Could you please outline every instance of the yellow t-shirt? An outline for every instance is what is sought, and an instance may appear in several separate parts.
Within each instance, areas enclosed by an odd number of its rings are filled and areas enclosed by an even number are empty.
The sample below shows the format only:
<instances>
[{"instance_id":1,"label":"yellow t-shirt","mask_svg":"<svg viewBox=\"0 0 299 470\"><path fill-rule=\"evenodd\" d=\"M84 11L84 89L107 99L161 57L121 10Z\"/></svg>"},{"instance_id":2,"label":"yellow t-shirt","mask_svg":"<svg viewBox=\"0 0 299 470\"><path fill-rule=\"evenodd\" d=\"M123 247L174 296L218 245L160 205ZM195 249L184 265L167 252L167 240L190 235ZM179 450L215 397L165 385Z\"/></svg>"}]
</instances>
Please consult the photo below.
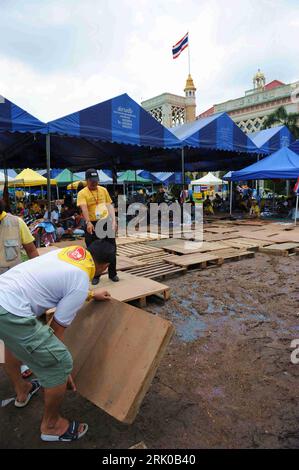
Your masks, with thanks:
<instances>
[{"instance_id":1,"label":"yellow t-shirt","mask_svg":"<svg viewBox=\"0 0 299 470\"><path fill-rule=\"evenodd\" d=\"M77 206L81 206L83 204L87 205L90 221L95 221L107 218L109 214L107 207L107 205L112 203L110 196L106 188L98 186L96 190L90 190L87 186L79 192L77 198Z\"/></svg>"},{"instance_id":2,"label":"yellow t-shirt","mask_svg":"<svg viewBox=\"0 0 299 470\"><path fill-rule=\"evenodd\" d=\"M31 233L28 227L24 221L20 218L18 218L19 223L20 233L22 245L25 245L33 242L34 240L34 238ZM4 219L7 214L4 210L0 216L0 221Z\"/></svg>"}]
</instances>

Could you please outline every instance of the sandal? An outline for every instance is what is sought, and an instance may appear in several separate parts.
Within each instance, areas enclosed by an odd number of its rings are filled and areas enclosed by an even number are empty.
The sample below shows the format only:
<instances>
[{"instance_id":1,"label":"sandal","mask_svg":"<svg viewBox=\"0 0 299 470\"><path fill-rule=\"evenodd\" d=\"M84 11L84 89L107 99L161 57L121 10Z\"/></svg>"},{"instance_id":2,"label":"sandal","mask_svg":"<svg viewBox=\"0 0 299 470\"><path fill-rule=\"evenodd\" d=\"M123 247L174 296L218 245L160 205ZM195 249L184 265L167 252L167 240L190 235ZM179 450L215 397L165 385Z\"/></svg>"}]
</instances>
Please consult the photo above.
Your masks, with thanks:
<instances>
[{"instance_id":1,"label":"sandal","mask_svg":"<svg viewBox=\"0 0 299 470\"><path fill-rule=\"evenodd\" d=\"M64 434L59 436L55 435L41 434L41 438L43 441L50 442L70 442L78 440L84 436L87 433L88 429L88 425L85 423L83 423L84 429L83 427L83 431L79 432L78 430L81 423L77 421L71 421L67 430Z\"/></svg>"},{"instance_id":2,"label":"sandal","mask_svg":"<svg viewBox=\"0 0 299 470\"><path fill-rule=\"evenodd\" d=\"M41 387L39 381L34 379L34 380L31 381L32 387L31 391L29 392L25 401L23 402L19 402L16 398L14 403L17 408L21 408L26 407L32 397L38 392Z\"/></svg>"}]
</instances>

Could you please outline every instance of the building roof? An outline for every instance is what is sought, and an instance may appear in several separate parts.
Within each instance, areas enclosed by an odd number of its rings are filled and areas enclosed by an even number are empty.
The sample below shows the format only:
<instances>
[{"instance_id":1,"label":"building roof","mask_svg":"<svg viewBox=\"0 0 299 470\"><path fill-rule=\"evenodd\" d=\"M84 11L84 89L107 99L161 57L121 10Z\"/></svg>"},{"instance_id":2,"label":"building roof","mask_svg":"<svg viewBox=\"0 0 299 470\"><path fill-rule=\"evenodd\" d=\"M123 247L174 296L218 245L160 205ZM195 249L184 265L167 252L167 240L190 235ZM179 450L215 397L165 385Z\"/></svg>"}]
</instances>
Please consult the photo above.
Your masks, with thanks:
<instances>
[{"instance_id":1,"label":"building roof","mask_svg":"<svg viewBox=\"0 0 299 470\"><path fill-rule=\"evenodd\" d=\"M286 85L286 84L278 80L274 80L265 85L264 90L265 91L269 91L275 88L277 88ZM215 111L215 105L198 115L196 119L204 117L207 117L215 113L214 109Z\"/></svg>"},{"instance_id":2,"label":"building roof","mask_svg":"<svg viewBox=\"0 0 299 470\"><path fill-rule=\"evenodd\" d=\"M278 80L274 80L265 85L264 89L266 90L264 91L269 91L273 89L278 87L283 86L286 84Z\"/></svg>"}]
</instances>

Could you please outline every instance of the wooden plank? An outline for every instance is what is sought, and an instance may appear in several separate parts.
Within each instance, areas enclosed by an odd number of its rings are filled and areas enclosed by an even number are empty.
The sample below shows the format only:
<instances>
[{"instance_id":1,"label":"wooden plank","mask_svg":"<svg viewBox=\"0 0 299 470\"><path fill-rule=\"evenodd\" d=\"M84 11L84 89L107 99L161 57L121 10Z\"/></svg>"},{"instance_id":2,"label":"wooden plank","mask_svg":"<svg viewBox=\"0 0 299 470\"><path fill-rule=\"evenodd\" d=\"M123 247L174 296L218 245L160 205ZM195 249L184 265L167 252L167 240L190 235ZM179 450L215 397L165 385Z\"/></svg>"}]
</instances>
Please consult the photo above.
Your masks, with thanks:
<instances>
[{"instance_id":1,"label":"wooden plank","mask_svg":"<svg viewBox=\"0 0 299 470\"><path fill-rule=\"evenodd\" d=\"M235 232L235 229L231 227L227 227L223 226L224 227L204 227L204 232L215 234L222 234Z\"/></svg>"},{"instance_id":2,"label":"wooden plank","mask_svg":"<svg viewBox=\"0 0 299 470\"><path fill-rule=\"evenodd\" d=\"M142 265L142 263L137 260L136 259L131 257L131 258L121 255L119 257L118 255L116 259L117 263L117 270L122 271L124 271L132 268L137 267Z\"/></svg>"},{"instance_id":3,"label":"wooden plank","mask_svg":"<svg viewBox=\"0 0 299 470\"><path fill-rule=\"evenodd\" d=\"M112 300L107 302L97 302L91 301L80 310L72 324L65 332L65 342L73 356L74 364L73 376L79 393L100 408L121 422L130 423L134 421L144 397L149 388L156 371L174 332L174 328L171 323L157 316L118 301Z\"/></svg>"},{"instance_id":4,"label":"wooden plank","mask_svg":"<svg viewBox=\"0 0 299 470\"><path fill-rule=\"evenodd\" d=\"M188 255L181 255L183 256L174 255L166 259L167 263L169 263L188 268L190 267L197 266L204 268L211 264L220 265L223 263L222 257L218 255L218 251L217 253L196 253Z\"/></svg>"},{"instance_id":5,"label":"wooden plank","mask_svg":"<svg viewBox=\"0 0 299 470\"><path fill-rule=\"evenodd\" d=\"M277 255L284 256L288 256L296 254L296 250L299 246L297 243L283 243L279 244L274 244L260 248L260 251L263 253Z\"/></svg>"},{"instance_id":6,"label":"wooden plank","mask_svg":"<svg viewBox=\"0 0 299 470\"><path fill-rule=\"evenodd\" d=\"M252 251L246 251L241 249L237 249L229 248L225 250L221 250L217 251L217 254L225 261L238 261L245 258L253 258L256 254Z\"/></svg>"},{"instance_id":7,"label":"wooden plank","mask_svg":"<svg viewBox=\"0 0 299 470\"><path fill-rule=\"evenodd\" d=\"M113 298L120 301L127 302L134 300L141 299L145 299L152 295L162 294L164 295L166 291L170 290L168 286L164 284L154 281L153 280L135 276L122 271L118 273L120 281L116 283L110 280L107 275L101 276L101 288L107 289L110 293Z\"/></svg>"},{"instance_id":8,"label":"wooden plank","mask_svg":"<svg viewBox=\"0 0 299 470\"><path fill-rule=\"evenodd\" d=\"M186 255L194 253L200 253L218 250L223 249L227 247L224 243L220 242L188 242L182 241L175 245L165 246L164 249L170 253Z\"/></svg>"},{"instance_id":9,"label":"wooden plank","mask_svg":"<svg viewBox=\"0 0 299 470\"><path fill-rule=\"evenodd\" d=\"M132 257L137 256L143 254L152 253L163 252L163 250L157 247L150 246L146 244L144 244L138 243L138 244L123 246L118 247L118 254L123 255L128 257Z\"/></svg>"},{"instance_id":10,"label":"wooden plank","mask_svg":"<svg viewBox=\"0 0 299 470\"><path fill-rule=\"evenodd\" d=\"M136 276L146 277L151 279L164 278L171 276L175 274L182 274L186 272L186 268L180 267L173 265L168 264L168 263L159 261L149 265L139 268L133 268L127 272Z\"/></svg>"}]
</instances>

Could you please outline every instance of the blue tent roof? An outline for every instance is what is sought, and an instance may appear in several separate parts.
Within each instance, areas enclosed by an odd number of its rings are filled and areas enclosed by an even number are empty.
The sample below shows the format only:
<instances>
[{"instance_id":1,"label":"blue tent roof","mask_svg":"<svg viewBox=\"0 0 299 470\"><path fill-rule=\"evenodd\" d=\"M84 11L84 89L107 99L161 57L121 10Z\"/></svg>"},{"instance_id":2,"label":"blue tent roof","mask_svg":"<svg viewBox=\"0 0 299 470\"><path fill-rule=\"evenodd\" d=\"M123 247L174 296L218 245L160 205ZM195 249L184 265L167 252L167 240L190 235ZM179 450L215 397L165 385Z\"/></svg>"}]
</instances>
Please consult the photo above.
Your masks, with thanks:
<instances>
[{"instance_id":1,"label":"blue tent roof","mask_svg":"<svg viewBox=\"0 0 299 470\"><path fill-rule=\"evenodd\" d=\"M284 126L278 126L271 128L248 134L248 135L258 148L262 149L268 153L272 153L278 150L283 147L289 147L294 140L294 136L290 131L287 126L283 125Z\"/></svg>"},{"instance_id":2,"label":"blue tent roof","mask_svg":"<svg viewBox=\"0 0 299 470\"><path fill-rule=\"evenodd\" d=\"M149 171L145 170L138 170L137 173L142 177L146 179L150 180L154 183L158 183L162 182L155 176L155 174Z\"/></svg>"},{"instance_id":3,"label":"blue tent roof","mask_svg":"<svg viewBox=\"0 0 299 470\"><path fill-rule=\"evenodd\" d=\"M262 153L251 140L226 113L218 113L206 118L199 119L191 123L188 123L181 126L170 129L173 134L181 140L184 146L196 148L208 149L244 153Z\"/></svg>"},{"instance_id":4,"label":"blue tent roof","mask_svg":"<svg viewBox=\"0 0 299 470\"><path fill-rule=\"evenodd\" d=\"M222 179L224 180L222 181L231 181L233 172L231 171L228 172L224 175Z\"/></svg>"},{"instance_id":5,"label":"blue tent roof","mask_svg":"<svg viewBox=\"0 0 299 470\"><path fill-rule=\"evenodd\" d=\"M164 148L173 148L180 147L180 142L169 130L165 128L130 97L125 93L114 98L52 121L48 124L50 133L78 137L113 143Z\"/></svg>"},{"instance_id":6,"label":"blue tent roof","mask_svg":"<svg viewBox=\"0 0 299 470\"><path fill-rule=\"evenodd\" d=\"M24 132L37 133L47 133L47 128L46 124L42 122L24 110L5 98L0 95L0 132L19 132L26 133Z\"/></svg>"},{"instance_id":7,"label":"blue tent roof","mask_svg":"<svg viewBox=\"0 0 299 470\"><path fill-rule=\"evenodd\" d=\"M298 154L299 154L299 139L295 141L289 146L289 149L293 151Z\"/></svg>"},{"instance_id":8,"label":"blue tent roof","mask_svg":"<svg viewBox=\"0 0 299 470\"><path fill-rule=\"evenodd\" d=\"M165 185L174 184L182 184L182 176L181 172L153 172L153 174L157 179L159 181ZM190 178L185 175L185 182L187 185L190 181Z\"/></svg>"},{"instance_id":9,"label":"blue tent roof","mask_svg":"<svg viewBox=\"0 0 299 470\"><path fill-rule=\"evenodd\" d=\"M299 155L286 147L284 147L271 155L262 159L262 160L239 171L234 171L231 179L234 181L268 179L296 179L299 175Z\"/></svg>"}]
</instances>

